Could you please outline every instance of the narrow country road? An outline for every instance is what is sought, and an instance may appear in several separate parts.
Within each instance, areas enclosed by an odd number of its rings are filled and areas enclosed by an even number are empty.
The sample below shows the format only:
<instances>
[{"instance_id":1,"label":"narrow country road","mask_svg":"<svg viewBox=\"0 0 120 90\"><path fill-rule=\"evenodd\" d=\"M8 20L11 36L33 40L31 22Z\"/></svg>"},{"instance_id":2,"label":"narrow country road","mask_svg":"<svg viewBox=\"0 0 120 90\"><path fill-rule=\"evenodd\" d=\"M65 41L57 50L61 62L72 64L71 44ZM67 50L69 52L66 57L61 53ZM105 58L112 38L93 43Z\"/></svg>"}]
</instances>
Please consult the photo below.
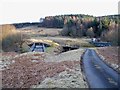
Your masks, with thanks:
<instances>
[{"instance_id":1,"label":"narrow country road","mask_svg":"<svg viewBox=\"0 0 120 90\"><path fill-rule=\"evenodd\" d=\"M86 49L86 51L83 57L83 70L85 74L87 80L90 87L91 88L114 88L118 89L120 86L119 87L119 82L120 78L118 78L120 75L120 74L119 74L107 65L102 61L94 50L90 49Z\"/></svg>"}]
</instances>

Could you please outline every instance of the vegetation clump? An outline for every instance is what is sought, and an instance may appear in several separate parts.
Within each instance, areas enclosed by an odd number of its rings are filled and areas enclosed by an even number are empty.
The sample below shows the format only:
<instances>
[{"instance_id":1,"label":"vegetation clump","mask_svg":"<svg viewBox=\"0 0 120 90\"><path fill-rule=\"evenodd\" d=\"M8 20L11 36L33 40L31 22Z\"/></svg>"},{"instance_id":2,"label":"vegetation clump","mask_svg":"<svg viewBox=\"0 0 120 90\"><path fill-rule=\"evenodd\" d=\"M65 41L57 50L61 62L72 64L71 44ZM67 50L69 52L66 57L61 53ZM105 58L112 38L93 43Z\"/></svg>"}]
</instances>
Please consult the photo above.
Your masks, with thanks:
<instances>
[{"instance_id":1,"label":"vegetation clump","mask_svg":"<svg viewBox=\"0 0 120 90\"><path fill-rule=\"evenodd\" d=\"M0 35L1 39L0 37L1 50L6 51L20 51L20 53L22 49L22 45L25 41L23 40L28 37L22 33L21 33L17 31L16 30L15 26L13 25L7 24L6 25L2 25L0 26L0 30L1 34Z\"/></svg>"}]
</instances>

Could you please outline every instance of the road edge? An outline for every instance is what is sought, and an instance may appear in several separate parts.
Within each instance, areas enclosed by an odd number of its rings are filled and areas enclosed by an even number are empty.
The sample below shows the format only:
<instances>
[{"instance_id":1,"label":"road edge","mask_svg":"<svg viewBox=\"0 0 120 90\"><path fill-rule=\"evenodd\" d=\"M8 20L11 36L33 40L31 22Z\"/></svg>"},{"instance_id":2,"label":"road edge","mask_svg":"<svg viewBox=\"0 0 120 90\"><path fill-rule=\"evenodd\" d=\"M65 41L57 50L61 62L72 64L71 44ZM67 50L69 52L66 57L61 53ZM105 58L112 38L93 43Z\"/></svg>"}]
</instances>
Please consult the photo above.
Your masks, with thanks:
<instances>
[{"instance_id":1,"label":"road edge","mask_svg":"<svg viewBox=\"0 0 120 90\"><path fill-rule=\"evenodd\" d=\"M116 65L117 64L112 64L109 62L107 62L107 59L96 50L98 49L94 49L97 54L102 61L111 68L120 74L120 66Z\"/></svg>"}]
</instances>

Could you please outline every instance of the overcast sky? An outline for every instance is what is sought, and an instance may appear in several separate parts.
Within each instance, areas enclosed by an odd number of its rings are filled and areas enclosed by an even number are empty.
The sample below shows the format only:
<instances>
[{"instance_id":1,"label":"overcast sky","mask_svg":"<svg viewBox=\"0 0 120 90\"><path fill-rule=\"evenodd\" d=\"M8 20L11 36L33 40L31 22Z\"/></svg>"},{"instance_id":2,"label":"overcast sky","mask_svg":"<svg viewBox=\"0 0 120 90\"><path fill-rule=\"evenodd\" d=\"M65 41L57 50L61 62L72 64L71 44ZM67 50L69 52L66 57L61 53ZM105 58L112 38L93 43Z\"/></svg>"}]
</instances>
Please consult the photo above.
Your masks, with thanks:
<instances>
[{"instance_id":1,"label":"overcast sky","mask_svg":"<svg viewBox=\"0 0 120 90\"><path fill-rule=\"evenodd\" d=\"M99 16L108 15L117 14L118 12L118 4L119 0L0 0L0 13L1 11L0 18L0 24L6 23L10 23L27 22L35 22L39 21L39 18L52 15L56 15L73 14L87 14L95 16Z\"/></svg>"}]
</instances>

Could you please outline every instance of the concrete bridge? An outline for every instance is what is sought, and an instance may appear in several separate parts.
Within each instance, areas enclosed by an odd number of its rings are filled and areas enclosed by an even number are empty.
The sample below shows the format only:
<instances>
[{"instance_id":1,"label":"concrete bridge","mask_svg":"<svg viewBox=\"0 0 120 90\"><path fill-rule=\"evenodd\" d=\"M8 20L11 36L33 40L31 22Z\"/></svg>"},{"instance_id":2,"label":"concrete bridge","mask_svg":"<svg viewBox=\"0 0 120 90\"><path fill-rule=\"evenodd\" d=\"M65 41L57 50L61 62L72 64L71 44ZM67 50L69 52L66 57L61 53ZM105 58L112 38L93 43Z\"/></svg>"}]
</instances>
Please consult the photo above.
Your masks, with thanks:
<instances>
[{"instance_id":1,"label":"concrete bridge","mask_svg":"<svg viewBox=\"0 0 120 90\"><path fill-rule=\"evenodd\" d=\"M45 48L49 46L49 45L42 43L36 42L38 43L33 43L29 45L30 47L30 51L33 52L45 52Z\"/></svg>"},{"instance_id":2,"label":"concrete bridge","mask_svg":"<svg viewBox=\"0 0 120 90\"><path fill-rule=\"evenodd\" d=\"M89 42L92 44L97 47L102 47L109 46L113 45L109 42Z\"/></svg>"}]
</instances>

